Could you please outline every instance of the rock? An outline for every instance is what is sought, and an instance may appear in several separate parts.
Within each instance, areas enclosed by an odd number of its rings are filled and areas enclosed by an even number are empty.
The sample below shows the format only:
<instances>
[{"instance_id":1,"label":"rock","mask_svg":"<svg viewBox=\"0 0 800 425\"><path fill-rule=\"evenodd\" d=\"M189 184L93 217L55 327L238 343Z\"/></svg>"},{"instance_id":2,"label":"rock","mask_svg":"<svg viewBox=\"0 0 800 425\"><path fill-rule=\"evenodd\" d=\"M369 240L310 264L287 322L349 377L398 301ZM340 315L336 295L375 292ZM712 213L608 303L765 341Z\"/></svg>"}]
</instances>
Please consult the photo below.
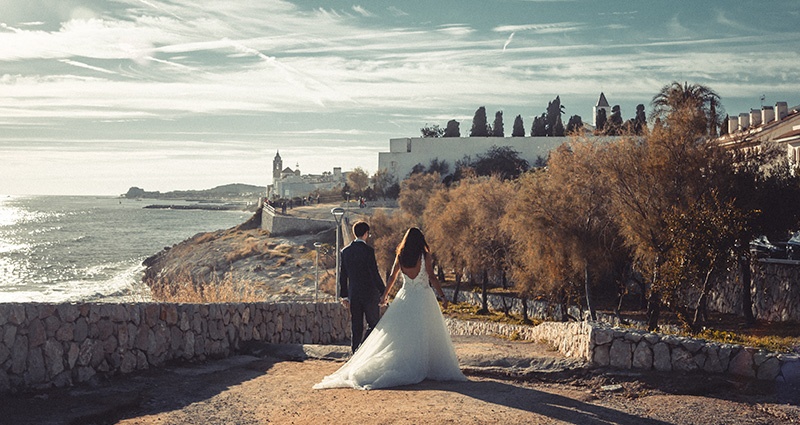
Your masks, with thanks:
<instances>
[{"instance_id":1,"label":"rock","mask_svg":"<svg viewBox=\"0 0 800 425\"><path fill-rule=\"evenodd\" d=\"M672 363L670 351L669 346L663 342L659 342L653 346L653 366L656 370L661 371L672 371Z\"/></svg>"},{"instance_id":2,"label":"rock","mask_svg":"<svg viewBox=\"0 0 800 425\"><path fill-rule=\"evenodd\" d=\"M76 305L72 304L59 304L56 308L57 315L63 323L73 323L80 316L80 312Z\"/></svg>"},{"instance_id":3,"label":"rock","mask_svg":"<svg viewBox=\"0 0 800 425\"><path fill-rule=\"evenodd\" d=\"M795 357L791 359L784 359L781 368L781 374L783 377L785 382L793 384L800 384L800 358Z\"/></svg>"},{"instance_id":4,"label":"rock","mask_svg":"<svg viewBox=\"0 0 800 425\"><path fill-rule=\"evenodd\" d=\"M687 339L689 338L681 340L681 345L689 352L693 354L696 353L702 348L703 344L699 341L692 339Z\"/></svg>"},{"instance_id":5,"label":"rock","mask_svg":"<svg viewBox=\"0 0 800 425\"><path fill-rule=\"evenodd\" d=\"M706 372L717 373L723 372L725 370L722 366L720 360L719 353L719 349L711 347L706 350L706 359L702 367Z\"/></svg>"},{"instance_id":6,"label":"rock","mask_svg":"<svg viewBox=\"0 0 800 425\"><path fill-rule=\"evenodd\" d=\"M65 370L64 363L64 352L61 343L49 339L44 346L44 356L47 369L47 376L51 379L58 375Z\"/></svg>"},{"instance_id":7,"label":"rock","mask_svg":"<svg viewBox=\"0 0 800 425\"><path fill-rule=\"evenodd\" d=\"M8 325L10 326L5 326L4 332L2 336L3 340L2 341L7 347L11 347L14 345L15 339L17 332L17 327L12 325Z\"/></svg>"},{"instance_id":8,"label":"rock","mask_svg":"<svg viewBox=\"0 0 800 425\"><path fill-rule=\"evenodd\" d=\"M82 317L76 320L75 325L73 339L76 343L81 343L88 337L89 329L88 322L86 318Z\"/></svg>"},{"instance_id":9,"label":"rock","mask_svg":"<svg viewBox=\"0 0 800 425\"><path fill-rule=\"evenodd\" d=\"M610 352L609 353L611 366L623 369L630 369L632 360L632 344L628 341L621 339L615 339L611 346Z\"/></svg>"},{"instance_id":10,"label":"rock","mask_svg":"<svg viewBox=\"0 0 800 425\"><path fill-rule=\"evenodd\" d=\"M12 304L9 308L7 319L8 322L14 325L20 325L25 322L26 317L25 310L25 306L22 304Z\"/></svg>"},{"instance_id":11,"label":"rock","mask_svg":"<svg viewBox=\"0 0 800 425\"><path fill-rule=\"evenodd\" d=\"M780 362L774 355L769 357L762 363L758 367L757 373L756 375L757 379L774 381L778 375L781 371L781 367Z\"/></svg>"},{"instance_id":12,"label":"rock","mask_svg":"<svg viewBox=\"0 0 800 425\"><path fill-rule=\"evenodd\" d=\"M46 367L41 348L37 347L30 350L27 360L27 369L25 373L25 380L27 385L42 383L47 379Z\"/></svg>"},{"instance_id":13,"label":"rock","mask_svg":"<svg viewBox=\"0 0 800 425\"><path fill-rule=\"evenodd\" d=\"M737 375L749 377L755 377L755 371L753 367L753 354L751 349L746 348L739 351L737 355L730 362L728 369L729 372Z\"/></svg>"},{"instance_id":14,"label":"rock","mask_svg":"<svg viewBox=\"0 0 800 425\"><path fill-rule=\"evenodd\" d=\"M672 349L671 361L673 370L689 372L687 371L693 371L697 369L697 365L694 360L692 354L681 346L679 346Z\"/></svg>"},{"instance_id":15,"label":"rock","mask_svg":"<svg viewBox=\"0 0 800 425\"><path fill-rule=\"evenodd\" d=\"M11 355L11 351L2 343L0 343L0 370L3 370L2 365L10 356Z\"/></svg>"},{"instance_id":16,"label":"rock","mask_svg":"<svg viewBox=\"0 0 800 425\"><path fill-rule=\"evenodd\" d=\"M59 341L63 342L68 341L72 341L74 337L75 324L69 322L61 325L58 329L55 334L55 338Z\"/></svg>"},{"instance_id":17,"label":"rock","mask_svg":"<svg viewBox=\"0 0 800 425\"><path fill-rule=\"evenodd\" d=\"M29 346L31 349L37 347L45 343L46 337L46 332L45 327L41 319L35 318L30 321L28 329Z\"/></svg>"},{"instance_id":18,"label":"rock","mask_svg":"<svg viewBox=\"0 0 800 425\"><path fill-rule=\"evenodd\" d=\"M634 350L633 356L632 367L636 369L641 369L648 370L652 368L653 362L653 353L649 345L646 341L639 342Z\"/></svg>"},{"instance_id":19,"label":"rock","mask_svg":"<svg viewBox=\"0 0 800 425\"><path fill-rule=\"evenodd\" d=\"M14 344L11 348L11 372L15 374L22 374L25 370L28 357L28 340L26 336L18 336L15 340Z\"/></svg>"},{"instance_id":20,"label":"rock","mask_svg":"<svg viewBox=\"0 0 800 425\"><path fill-rule=\"evenodd\" d=\"M613 341L613 331L602 329L593 331L592 335L595 345L602 345L607 344Z\"/></svg>"}]
</instances>

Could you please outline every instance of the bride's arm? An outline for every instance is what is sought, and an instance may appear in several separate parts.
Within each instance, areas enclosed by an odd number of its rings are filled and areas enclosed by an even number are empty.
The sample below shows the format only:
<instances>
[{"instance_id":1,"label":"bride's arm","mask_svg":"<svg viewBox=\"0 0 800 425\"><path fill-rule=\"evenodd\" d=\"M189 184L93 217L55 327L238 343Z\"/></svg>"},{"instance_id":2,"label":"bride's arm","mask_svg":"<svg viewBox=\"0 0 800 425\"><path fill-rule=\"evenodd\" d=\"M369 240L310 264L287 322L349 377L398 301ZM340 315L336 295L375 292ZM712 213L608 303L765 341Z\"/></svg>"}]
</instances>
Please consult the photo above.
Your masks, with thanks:
<instances>
[{"instance_id":1,"label":"bride's arm","mask_svg":"<svg viewBox=\"0 0 800 425\"><path fill-rule=\"evenodd\" d=\"M398 277L400 270L400 266L398 258L396 257L393 265L390 278L389 283L386 288L384 293L381 298L380 303L381 305L385 305L387 303L388 297Z\"/></svg>"},{"instance_id":2,"label":"bride's arm","mask_svg":"<svg viewBox=\"0 0 800 425\"><path fill-rule=\"evenodd\" d=\"M432 262L430 253L426 252L425 255L425 266L428 277L430 282L441 299L442 299L444 308L447 308L448 304L443 291L440 283L433 271Z\"/></svg>"}]
</instances>

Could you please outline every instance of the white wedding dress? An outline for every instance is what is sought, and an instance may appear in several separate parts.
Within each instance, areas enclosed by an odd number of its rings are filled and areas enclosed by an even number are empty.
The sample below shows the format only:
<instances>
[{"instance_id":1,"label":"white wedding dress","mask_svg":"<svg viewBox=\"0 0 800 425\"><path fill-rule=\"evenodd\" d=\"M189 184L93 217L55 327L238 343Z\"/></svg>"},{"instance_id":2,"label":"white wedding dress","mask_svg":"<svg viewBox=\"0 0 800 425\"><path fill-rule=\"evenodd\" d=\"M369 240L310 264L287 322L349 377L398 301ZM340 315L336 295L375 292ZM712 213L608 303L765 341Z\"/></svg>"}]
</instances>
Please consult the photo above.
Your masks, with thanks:
<instances>
[{"instance_id":1,"label":"white wedding dress","mask_svg":"<svg viewBox=\"0 0 800 425\"><path fill-rule=\"evenodd\" d=\"M315 385L314 389L349 387L366 390L413 384L429 379L444 381L467 381L459 367L453 344L435 296L429 284L423 256L419 274L413 280L403 273L403 285L377 325L351 358L338 370Z\"/></svg>"}]
</instances>

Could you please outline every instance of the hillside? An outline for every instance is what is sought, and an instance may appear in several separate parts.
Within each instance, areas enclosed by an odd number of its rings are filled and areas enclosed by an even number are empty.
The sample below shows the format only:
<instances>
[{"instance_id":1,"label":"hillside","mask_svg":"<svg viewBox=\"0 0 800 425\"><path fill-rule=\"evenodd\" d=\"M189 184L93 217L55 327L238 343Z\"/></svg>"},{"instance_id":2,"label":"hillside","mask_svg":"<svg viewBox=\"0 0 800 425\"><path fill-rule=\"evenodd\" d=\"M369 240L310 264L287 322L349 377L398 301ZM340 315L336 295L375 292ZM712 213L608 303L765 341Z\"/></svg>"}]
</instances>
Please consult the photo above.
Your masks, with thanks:
<instances>
[{"instance_id":1,"label":"hillside","mask_svg":"<svg viewBox=\"0 0 800 425\"><path fill-rule=\"evenodd\" d=\"M154 191L147 191L138 187L131 187L126 193L120 196L127 198L172 199L195 200L233 200L258 198L265 195L266 187L239 183L218 186L210 189L200 190L179 190L166 192Z\"/></svg>"}]
</instances>

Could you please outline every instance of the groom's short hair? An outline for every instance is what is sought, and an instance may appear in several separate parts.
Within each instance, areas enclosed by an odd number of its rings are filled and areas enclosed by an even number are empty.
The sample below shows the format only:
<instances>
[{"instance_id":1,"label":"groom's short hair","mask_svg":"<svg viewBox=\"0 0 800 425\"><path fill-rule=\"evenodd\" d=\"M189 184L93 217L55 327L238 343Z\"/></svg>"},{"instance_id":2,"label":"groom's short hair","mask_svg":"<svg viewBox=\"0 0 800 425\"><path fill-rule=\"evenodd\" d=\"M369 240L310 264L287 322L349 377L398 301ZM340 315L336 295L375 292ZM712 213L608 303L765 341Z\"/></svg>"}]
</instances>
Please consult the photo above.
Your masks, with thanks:
<instances>
[{"instance_id":1,"label":"groom's short hair","mask_svg":"<svg viewBox=\"0 0 800 425\"><path fill-rule=\"evenodd\" d=\"M356 222L353 226L353 232L356 238L360 238L366 234L369 230L369 224L364 221L358 221L360 222Z\"/></svg>"}]
</instances>

